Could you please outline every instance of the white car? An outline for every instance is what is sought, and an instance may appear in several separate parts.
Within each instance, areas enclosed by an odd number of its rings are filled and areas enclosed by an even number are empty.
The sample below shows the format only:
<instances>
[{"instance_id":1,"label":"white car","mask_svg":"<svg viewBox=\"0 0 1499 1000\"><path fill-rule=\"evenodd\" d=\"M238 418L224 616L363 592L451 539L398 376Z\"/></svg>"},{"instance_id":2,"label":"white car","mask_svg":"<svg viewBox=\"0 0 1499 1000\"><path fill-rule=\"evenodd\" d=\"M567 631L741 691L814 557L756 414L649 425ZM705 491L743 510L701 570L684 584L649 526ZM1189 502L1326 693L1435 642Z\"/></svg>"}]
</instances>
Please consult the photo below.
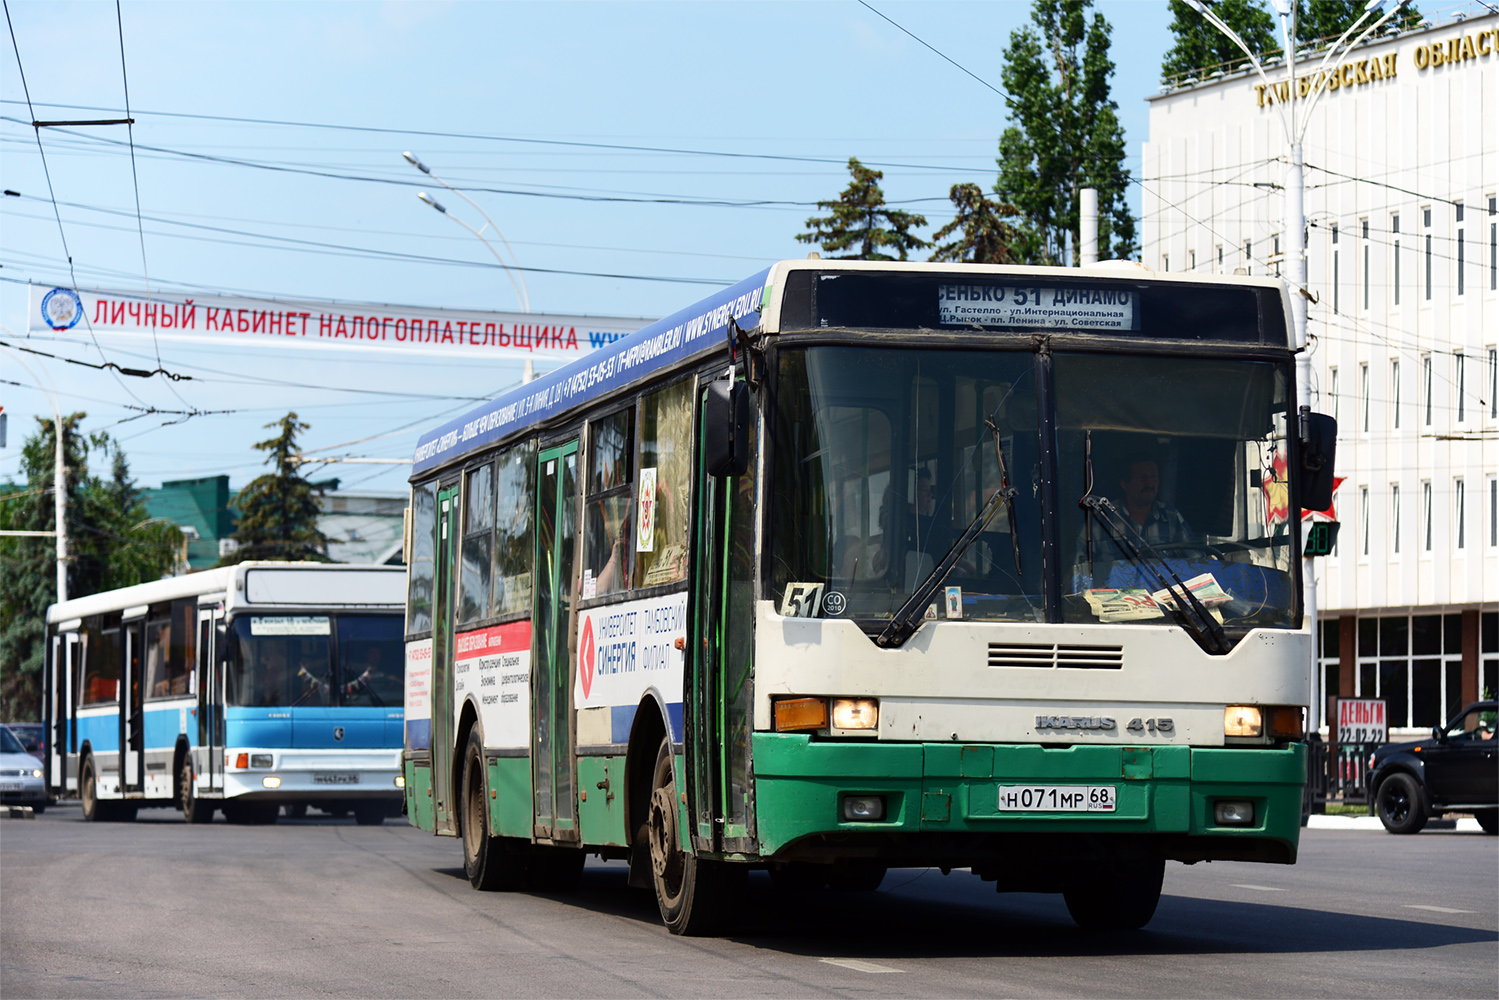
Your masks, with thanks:
<instances>
[{"instance_id":1,"label":"white car","mask_svg":"<svg viewBox=\"0 0 1499 1000\"><path fill-rule=\"evenodd\" d=\"M8 728L0 727L0 801L32 805L35 813L40 813L45 810L47 799L42 762L27 752L19 740Z\"/></svg>"}]
</instances>

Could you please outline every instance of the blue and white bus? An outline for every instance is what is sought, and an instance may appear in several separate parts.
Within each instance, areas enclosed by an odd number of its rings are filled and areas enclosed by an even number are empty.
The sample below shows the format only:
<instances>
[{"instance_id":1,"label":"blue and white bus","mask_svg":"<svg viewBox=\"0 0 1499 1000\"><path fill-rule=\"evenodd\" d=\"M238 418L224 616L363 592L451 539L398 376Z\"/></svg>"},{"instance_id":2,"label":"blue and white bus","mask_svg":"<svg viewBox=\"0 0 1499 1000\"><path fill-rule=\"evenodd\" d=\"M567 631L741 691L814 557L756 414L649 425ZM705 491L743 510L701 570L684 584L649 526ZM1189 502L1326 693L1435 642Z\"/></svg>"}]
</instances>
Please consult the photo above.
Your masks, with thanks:
<instances>
[{"instance_id":1,"label":"blue and white bus","mask_svg":"<svg viewBox=\"0 0 1499 1000\"><path fill-rule=\"evenodd\" d=\"M193 823L210 822L218 809L230 823L275 823L283 806L295 817L314 807L338 816L352 812L359 824L377 824L401 811L400 758L403 738L402 643L404 572L401 568L292 563L248 562L65 601L48 608L44 712L49 737L46 770L50 794L80 799L86 820L133 820L139 807L176 807Z\"/></svg>"}]
</instances>

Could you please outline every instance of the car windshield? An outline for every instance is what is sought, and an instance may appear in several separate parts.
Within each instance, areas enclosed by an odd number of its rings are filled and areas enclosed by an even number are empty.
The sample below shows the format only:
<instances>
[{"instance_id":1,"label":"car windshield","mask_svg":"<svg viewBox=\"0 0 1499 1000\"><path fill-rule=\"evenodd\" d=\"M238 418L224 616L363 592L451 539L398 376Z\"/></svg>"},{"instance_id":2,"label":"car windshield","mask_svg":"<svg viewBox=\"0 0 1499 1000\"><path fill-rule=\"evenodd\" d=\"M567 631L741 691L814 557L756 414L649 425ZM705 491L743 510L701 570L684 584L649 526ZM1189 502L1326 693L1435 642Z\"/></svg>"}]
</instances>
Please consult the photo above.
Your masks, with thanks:
<instances>
[{"instance_id":1,"label":"car windshield","mask_svg":"<svg viewBox=\"0 0 1499 1000\"><path fill-rule=\"evenodd\" d=\"M18 738L7 728L0 728L0 752L21 754L27 752L26 748L22 745Z\"/></svg>"},{"instance_id":2,"label":"car windshield","mask_svg":"<svg viewBox=\"0 0 1499 1000\"><path fill-rule=\"evenodd\" d=\"M294 616L250 615L236 618L230 626L233 637L233 656L226 676L226 701L229 705L249 707L384 706L401 704L403 662L402 619L397 615L345 616L315 615Z\"/></svg>"},{"instance_id":3,"label":"car windshield","mask_svg":"<svg viewBox=\"0 0 1499 1000\"><path fill-rule=\"evenodd\" d=\"M1490 740L1495 736L1496 710L1494 704L1474 706L1449 723L1445 731L1446 737L1451 741Z\"/></svg>"}]
</instances>

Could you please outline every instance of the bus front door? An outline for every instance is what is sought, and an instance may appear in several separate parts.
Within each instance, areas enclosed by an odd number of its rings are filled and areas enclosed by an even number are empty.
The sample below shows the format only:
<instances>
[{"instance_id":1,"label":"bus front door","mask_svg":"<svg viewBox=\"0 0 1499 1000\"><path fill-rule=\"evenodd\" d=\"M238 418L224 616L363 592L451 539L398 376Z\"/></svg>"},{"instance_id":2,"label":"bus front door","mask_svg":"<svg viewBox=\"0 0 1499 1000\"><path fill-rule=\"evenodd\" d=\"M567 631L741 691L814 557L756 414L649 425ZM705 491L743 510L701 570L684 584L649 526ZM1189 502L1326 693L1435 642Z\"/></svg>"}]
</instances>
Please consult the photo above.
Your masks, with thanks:
<instances>
[{"instance_id":1,"label":"bus front door","mask_svg":"<svg viewBox=\"0 0 1499 1000\"><path fill-rule=\"evenodd\" d=\"M757 439L751 437L749 470L742 476L716 477L706 474L700 450L697 457L690 610L690 637L687 643L685 709L689 810L694 819L694 846L703 851L756 853L750 745L753 727L753 606L757 455Z\"/></svg>"},{"instance_id":2,"label":"bus front door","mask_svg":"<svg viewBox=\"0 0 1499 1000\"><path fill-rule=\"evenodd\" d=\"M194 754L194 773L206 779L199 792L223 793L224 716L224 663L227 659L227 650L220 647L224 642L222 609L200 608L196 671L197 707L197 750Z\"/></svg>"},{"instance_id":3,"label":"bus front door","mask_svg":"<svg viewBox=\"0 0 1499 1000\"><path fill-rule=\"evenodd\" d=\"M538 498L535 569L535 620L532 689L533 832L536 838L554 841L578 840L573 770L572 677L575 596L573 592L576 531L578 443L576 439L541 451L538 457Z\"/></svg>"},{"instance_id":4,"label":"bus front door","mask_svg":"<svg viewBox=\"0 0 1499 1000\"><path fill-rule=\"evenodd\" d=\"M126 796L143 793L144 761L144 743L143 678L145 637L143 620L124 623L124 661L119 691L120 759L121 790Z\"/></svg>"},{"instance_id":5,"label":"bus front door","mask_svg":"<svg viewBox=\"0 0 1499 1000\"><path fill-rule=\"evenodd\" d=\"M439 515L437 546L431 691L432 695L431 713L432 785L436 834L456 836L455 768L461 770L461 748L455 747L454 721L453 672L456 571L461 528L459 522L460 501L459 484L455 482L446 487L440 487L437 498Z\"/></svg>"},{"instance_id":6,"label":"bus front door","mask_svg":"<svg viewBox=\"0 0 1499 1000\"><path fill-rule=\"evenodd\" d=\"M71 746L73 730L72 707L74 703L73 684L81 648L76 630L54 635L50 661L51 669L47 674L44 694L48 726L44 728L46 782L50 794L60 794L66 787L68 754L77 750Z\"/></svg>"}]
</instances>

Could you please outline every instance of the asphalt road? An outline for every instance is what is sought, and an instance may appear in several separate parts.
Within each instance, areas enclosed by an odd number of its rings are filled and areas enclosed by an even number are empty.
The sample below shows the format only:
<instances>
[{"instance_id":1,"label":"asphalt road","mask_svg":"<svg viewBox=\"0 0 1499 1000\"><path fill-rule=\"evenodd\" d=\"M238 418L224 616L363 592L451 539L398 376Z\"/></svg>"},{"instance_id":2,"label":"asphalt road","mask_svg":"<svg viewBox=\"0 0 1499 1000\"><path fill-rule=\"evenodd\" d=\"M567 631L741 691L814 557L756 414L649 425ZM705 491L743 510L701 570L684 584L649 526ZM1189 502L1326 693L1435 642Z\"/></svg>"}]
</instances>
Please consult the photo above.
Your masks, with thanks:
<instances>
[{"instance_id":1,"label":"asphalt road","mask_svg":"<svg viewBox=\"0 0 1499 1000\"><path fill-rule=\"evenodd\" d=\"M894 871L874 895L782 894L754 875L742 929L726 939L674 939L662 927L649 894L627 889L622 865L592 862L578 891L567 896L478 893L463 878L459 846L394 821L374 828L315 818L268 827L186 826L175 811L145 810L135 824L84 824L76 805L62 805L32 820L0 820L0 995L7 997L265 996L784 997L854 996L1485 997L1499 996L1499 838L1449 830L1398 838L1381 832L1304 831L1300 864L1290 867L1233 864L1169 865L1160 909L1147 930L1129 934L1088 934L1075 929L1059 897L998 893L966 872Z\"/></svg>"}]
</instances>

